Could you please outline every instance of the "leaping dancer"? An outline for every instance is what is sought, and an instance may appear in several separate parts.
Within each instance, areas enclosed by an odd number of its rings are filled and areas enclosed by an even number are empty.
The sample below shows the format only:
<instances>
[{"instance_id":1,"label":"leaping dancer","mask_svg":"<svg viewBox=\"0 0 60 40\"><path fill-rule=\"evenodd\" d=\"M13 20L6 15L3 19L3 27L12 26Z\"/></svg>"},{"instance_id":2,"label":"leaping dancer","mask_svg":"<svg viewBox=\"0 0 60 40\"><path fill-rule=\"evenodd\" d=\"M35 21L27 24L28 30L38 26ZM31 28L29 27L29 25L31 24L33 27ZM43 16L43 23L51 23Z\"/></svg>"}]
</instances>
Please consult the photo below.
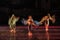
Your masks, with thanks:
<instances>
[{"instance_id":1,"label":"leaping dancer","mask_svg":"<svg viewBox=\"0 0 60 40\"><path fill-rule=\"evenodd\" d=\"M51 20L53 24L55 21L55 16L53 14L52 18L49 13L48 15L43 17L40 22L40 24L44 24L43 23L45 24L46 31L48 31L49 21L50 20Z\"/></svg>"},{"instance_id":2,"label":"leaping dancer","mask_svg":"<svg viewBox=\"0 0 60 40\"><path fill-rule=\"evenodd\" d=\"M9 17L8 23L10 28L10 32L16 32L16 29L15 31L16 27L16 23L19 19L19 17L16 17L13 13L10 19Z\"/></svg>"}]
</instances>

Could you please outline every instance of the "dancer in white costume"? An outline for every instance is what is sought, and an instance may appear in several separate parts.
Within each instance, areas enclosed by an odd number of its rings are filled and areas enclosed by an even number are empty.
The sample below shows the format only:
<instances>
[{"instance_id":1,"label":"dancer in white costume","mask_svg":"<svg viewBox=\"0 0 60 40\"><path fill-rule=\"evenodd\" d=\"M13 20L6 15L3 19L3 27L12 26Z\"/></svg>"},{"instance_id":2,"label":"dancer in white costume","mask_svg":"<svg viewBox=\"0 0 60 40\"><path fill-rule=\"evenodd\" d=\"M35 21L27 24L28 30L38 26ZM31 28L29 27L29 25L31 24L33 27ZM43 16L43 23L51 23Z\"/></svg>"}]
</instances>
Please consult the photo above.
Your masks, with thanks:
<instances>
[{"instance_id":1,"label":"dancer in white costume","mask_svg":"<svg viewBox=\"0 0 60 40\"><path fill-rule=\"evenodd\" d=\"M55 16L53 14L52 18L49 13L48 15L43 17L40 22L40 24L44 24L43 23L45 24L46 31L48 31L49 21L50 20L51 20L53 24L55 21Z\"/></svg>"},{"instance_id":2,"label":"dancer in white costume","mask_svg":"<svg viewBox=\"0 0 60 40\"><path fill-rule=\"evenodd\" d=\"M17 32L15 31L16 27L16 23L19 19L19 17L16 17L13 13L10 19L9 17L9 19L8 23L10 28L10 32Z\"/></svg>"}]
</instances>

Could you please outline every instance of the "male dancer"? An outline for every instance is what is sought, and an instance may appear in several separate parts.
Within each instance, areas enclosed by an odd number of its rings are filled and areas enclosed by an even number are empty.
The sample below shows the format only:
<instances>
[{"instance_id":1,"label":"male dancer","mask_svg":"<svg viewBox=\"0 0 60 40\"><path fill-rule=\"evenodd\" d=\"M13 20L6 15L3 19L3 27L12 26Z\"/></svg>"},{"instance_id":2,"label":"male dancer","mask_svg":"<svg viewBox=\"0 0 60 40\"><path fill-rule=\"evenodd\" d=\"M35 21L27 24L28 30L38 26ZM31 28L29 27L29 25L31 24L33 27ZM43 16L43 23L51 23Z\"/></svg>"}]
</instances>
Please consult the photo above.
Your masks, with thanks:
<instances>
[{"instance_id":1,"label":"male dancer","mask_svg":"<svg viewBox=\"0 0 60 40\"><path fill-rule=\"evenodd\" d=\"M16 23L19 19L19 17L16 17L13 13L10 19L9 17L8 25L9 23L10 28L10 32L17 32L15 31L16 27Z\"/></svg>"},{"instance_id":2,"label":"male dancer","mask_svg":"<svg viewBox=\"0 0 60 40\"><path fill-rule=\"evenodd\" d=\"M55 16L53 14L52 18L49 13L48 15L43 17L40 22L40 24L46 23L45 24L46 31L48 31L49 21L50 19L54 24L55 20Z\"/></svg>"}]
</instances>

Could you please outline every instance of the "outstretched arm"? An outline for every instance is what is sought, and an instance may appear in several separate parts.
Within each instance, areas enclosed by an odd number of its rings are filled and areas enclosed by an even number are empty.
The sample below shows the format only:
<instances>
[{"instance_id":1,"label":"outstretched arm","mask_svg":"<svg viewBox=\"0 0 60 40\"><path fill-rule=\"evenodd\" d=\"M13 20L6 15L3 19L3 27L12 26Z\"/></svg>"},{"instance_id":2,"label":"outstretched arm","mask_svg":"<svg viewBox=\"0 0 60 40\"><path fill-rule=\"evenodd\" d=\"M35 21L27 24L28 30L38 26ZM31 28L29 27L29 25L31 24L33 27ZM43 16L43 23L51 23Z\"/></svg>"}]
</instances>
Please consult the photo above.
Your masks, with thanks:
<instances>
[{"instance_id":1,"label":"outstretched arm","mask_svg":"<svg viewBox=\"0 0 60 40\"><path fill-rule=\"evenodd\" d=\"M55 15L51 16L53 17L50 16L49 19L53 22L51 23L55 23Z\"/></svg>"}]
</instances>

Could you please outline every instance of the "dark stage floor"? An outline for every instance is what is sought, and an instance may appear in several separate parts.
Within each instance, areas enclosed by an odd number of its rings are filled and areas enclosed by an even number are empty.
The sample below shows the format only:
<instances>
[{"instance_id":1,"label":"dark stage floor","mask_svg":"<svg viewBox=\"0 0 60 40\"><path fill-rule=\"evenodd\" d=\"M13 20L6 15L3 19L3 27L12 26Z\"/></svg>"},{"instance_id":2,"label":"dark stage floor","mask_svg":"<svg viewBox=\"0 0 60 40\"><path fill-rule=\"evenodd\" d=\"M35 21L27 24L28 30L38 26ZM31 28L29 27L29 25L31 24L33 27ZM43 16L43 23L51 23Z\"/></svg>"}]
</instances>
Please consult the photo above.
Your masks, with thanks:
<instances>
[{"instance_id":1,"label":"dark stage floor","mask_svg":"<svg viewBox=\"0 0 60 40\"><path fill-rule=\"evenodd\" d=\"M27 26L17 26L16 29L16 33L13 33L9 32L9 27L7 26L3 27L2 25L0 28L0 40L60 40L60 26L49 26L49 31L47 32L45 31L45 27L43 26L39 26L38 28L34 28L34 26L32 32L33 34L31 38L29 38L28 33Z\"/></svg>"}]
</instances>

